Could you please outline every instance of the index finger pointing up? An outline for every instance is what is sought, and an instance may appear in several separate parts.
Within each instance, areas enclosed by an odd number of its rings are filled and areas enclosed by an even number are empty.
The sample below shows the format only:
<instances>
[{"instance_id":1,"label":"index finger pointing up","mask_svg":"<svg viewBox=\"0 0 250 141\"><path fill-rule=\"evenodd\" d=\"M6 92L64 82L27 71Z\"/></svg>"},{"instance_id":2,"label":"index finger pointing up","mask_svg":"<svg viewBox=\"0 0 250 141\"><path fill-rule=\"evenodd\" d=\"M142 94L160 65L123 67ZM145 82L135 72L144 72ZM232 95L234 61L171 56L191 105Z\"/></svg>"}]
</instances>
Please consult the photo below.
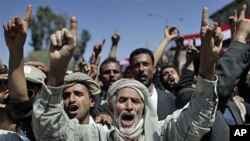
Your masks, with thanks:
<instances>
[{"instance_id":1,"label":"index finger pointing up","mask_svg":"<svg viewBox=\"0 0 250 141\"><path fill-rule=\"evenodd\" d=\"M30 5L28 5L26 9L25 18L24 16L24 21L29 22L31 18L32 10L32 6Z\"/></svg>"},{"instance_id":2,"label":"index finger pointing up","mask_svg":"<svg viewBox=\"0 0 250 141\"><path fill-rule=\"evenodd\" d=\"M245 18L246 5L244 5L246 4L242 5L240 12L239 19L240 20Z\"/></svg>"},{"instance_id":3,"label":"index finger pointing up","mask_svg":"<svg viewBox=\"0 0 250 141\"><path fill-rule=\"evenodd\" d=\"M77 34L77 18L74 16L72 16L71 19L70 27L71 31L72 34L75 35Z\"/></svg>"},{"instance_id":4,"label":"index finger pointing up","mask_svg":"<svg viewBox=\"0 0 250 141\"><path fill-rule=\"evenodd\" d=\"M206 7L204 7L202 12L202 16L201 27L206 26L208 26L208 8Z\"/></svg>"}]
</instances>

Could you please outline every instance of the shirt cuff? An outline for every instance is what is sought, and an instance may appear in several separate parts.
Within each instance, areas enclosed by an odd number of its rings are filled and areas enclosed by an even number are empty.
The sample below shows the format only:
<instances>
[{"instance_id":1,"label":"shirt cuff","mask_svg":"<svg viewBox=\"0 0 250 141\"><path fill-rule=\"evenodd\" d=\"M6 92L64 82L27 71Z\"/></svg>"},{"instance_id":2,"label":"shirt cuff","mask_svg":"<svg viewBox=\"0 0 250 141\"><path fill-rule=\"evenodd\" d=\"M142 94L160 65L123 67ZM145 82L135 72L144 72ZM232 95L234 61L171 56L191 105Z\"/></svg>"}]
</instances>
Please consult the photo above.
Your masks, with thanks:
<instances>
[{"instance_id":1,"label":"shirt cuff","mask_svg":"<svg viewBox=\"0 0 250 141\"><path fill-rule=\"evenodd\" d=\"M46 101L47 101L52 104L56 104L61 103L62 99L62 94L64 86L65 85L58 86L60 87L55 87L47 86L43 85L42 88L41 96L43 100L44 99Z\"/></svg>"},{"instance_id":2,"label":"shirt cuff","mask_svg":"<svg viewBox=\"0 0 250 141\"><path fill-rule=\"evenodd\" d=\"M213 89L215 94L216 94L216 98L217 96L217 86L218 78L215 74L215 79L214 81L205 79L203 78L199 75L197 79L196 88L196 89L201 95L204 94L204 91ZM211 94L206 96L208 98L215 98L215 96Z\"/></svg>"}]
</instances>

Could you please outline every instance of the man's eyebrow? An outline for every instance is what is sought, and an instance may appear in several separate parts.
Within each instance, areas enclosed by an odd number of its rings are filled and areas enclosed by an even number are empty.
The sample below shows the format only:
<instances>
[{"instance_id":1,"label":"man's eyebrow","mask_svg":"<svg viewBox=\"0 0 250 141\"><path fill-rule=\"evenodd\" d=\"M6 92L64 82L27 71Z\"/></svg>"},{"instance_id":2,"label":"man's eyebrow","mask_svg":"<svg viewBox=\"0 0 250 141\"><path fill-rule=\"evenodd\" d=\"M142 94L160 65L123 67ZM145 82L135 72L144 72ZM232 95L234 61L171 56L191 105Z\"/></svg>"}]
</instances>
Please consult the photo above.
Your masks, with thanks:
<instances>
[{"instance_id":1,"label":"man's eyebrow","mask_svg":"<svg viewBox=\"0 0 250 141\"><path fill-rule=\"evenodd\" d=\"M119 96L116 98L129 98L137 100L142 100L142 98L141 97L137 97L127 96Z\"/></svg>"},{"instance_id":2,"label":"man's eyebrow","mask_svg":"<svg viewBox=\"0 0 250 141\"><path fill-rule=\"evenodd\" d=\"M116 98L129 98L129 96L119 96Z\"/></svg>"}]
</instances>

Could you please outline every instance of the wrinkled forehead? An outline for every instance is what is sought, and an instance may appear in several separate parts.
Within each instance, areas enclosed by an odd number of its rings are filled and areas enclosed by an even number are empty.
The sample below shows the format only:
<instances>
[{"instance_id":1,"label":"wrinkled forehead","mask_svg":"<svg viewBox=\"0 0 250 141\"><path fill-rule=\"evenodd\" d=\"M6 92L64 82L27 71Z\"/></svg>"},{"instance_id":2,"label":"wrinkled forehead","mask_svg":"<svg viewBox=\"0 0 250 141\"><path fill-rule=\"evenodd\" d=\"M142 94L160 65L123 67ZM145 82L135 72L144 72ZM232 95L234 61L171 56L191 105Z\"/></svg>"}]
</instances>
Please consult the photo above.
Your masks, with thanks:
<instances>
[{"instance_id":1,"label":"wrinkled forehead","mask_svg":"<svg viewBox=\"0 0 250 141\"><path fill-rule=\"evenodd\" d=\"M135 87L131 87L127 86L117 90L113 96L113 101L114 99L113 103L117 100L122 98L127 99L131 99L133 101L141 101L144 105L145 103L145 97L143 93L140 89Z\"/></svg>"},{"instance_id":2,"label":"wrinkled forehead","mask_svg":"<svg viewBox=\"0 0 250 141\"><path fill-rule=\"evenodd\" d=\"M149 54L143 53L136 55L133 57L133 62L147 62L152 61Z\"/></svg>"},{"instance_id":3,"label":"wrinkled forehead","mask_svg":"<svg viewBox=\"0 0 250 141\"><path fill-rule=\"evenodd\" d=\"M149 96L149 92L147 88L140 82L136 80L132 79L121 79L117 81L111 85L108 91L108 98L109 100L113 97L117 95L118 90L124 89L126 90L125 88L129 88L130 89L126 89L129 90L133 89L134 93L138 95L139 93L139 95L144 101L144 103L147 103L147 97ZM129 94L132 92L126 92L126 91L124 92Z\"/></svg>"},{"instance_id":4,"label":"wrinkled forehead","mask_svg":"<svg viewBox=\"0 0 250 141\"><path fill-rule=\"evenodd\" d=\"M116 93L117 98L120 97L124 97L134 99L141 99L144 103L144 97L141 93L140 95L141 91L140 93L139 90L136 88L127 87L119 89Z\"/></svg>"}]
</instances>

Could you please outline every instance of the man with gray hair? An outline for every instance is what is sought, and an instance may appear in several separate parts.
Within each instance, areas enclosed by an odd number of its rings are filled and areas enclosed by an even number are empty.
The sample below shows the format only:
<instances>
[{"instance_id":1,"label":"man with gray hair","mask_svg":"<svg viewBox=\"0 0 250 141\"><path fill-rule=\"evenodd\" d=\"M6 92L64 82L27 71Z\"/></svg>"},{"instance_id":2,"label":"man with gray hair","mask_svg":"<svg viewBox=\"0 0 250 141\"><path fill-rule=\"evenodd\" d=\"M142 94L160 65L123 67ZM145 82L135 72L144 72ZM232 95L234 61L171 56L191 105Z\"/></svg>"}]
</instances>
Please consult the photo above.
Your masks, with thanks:
<instances>
[{"instance_id":1,"label":"man with gray hair","mask_svg":"<svg viewBox=\"0 0 250 141\"><path fill-rule=\"evenodd\" d=\"M37 99L33 106L33 110L32 127L37 140L72 140L76 141L80 140L99 141L116 141L120 140L151 141L173 140L174 141L186 140L199 141L203 135L209 131L213 123L218 102L218 98L216 89L217 81L214 68L217 60L216 59L218 54L217 49L222 46L221 30L215 30L216 26L212 25L202 24L202 42L207 44L202 43L201 64L195 92L190 102L182 109L176 111L165 119L159 122L152 102L148 102L149 92L145 86L136 80L123 79L113 83L108 91L108 103L111 110L114 122L110 128L104 125L96 124L79 124L79 120L69 118L65 113L63 103L62 95L64 88L64 75L76 45L76 32L77 22L75 17L71 17L71 30L63 29L51 35L50 58L50 70L48 76L47 86L42 87L41 95ZM206 21L208 17L207 9L204 7L202 21ZM212 59L207 61L208 56Z\"/></svg>"}]
</instances>

